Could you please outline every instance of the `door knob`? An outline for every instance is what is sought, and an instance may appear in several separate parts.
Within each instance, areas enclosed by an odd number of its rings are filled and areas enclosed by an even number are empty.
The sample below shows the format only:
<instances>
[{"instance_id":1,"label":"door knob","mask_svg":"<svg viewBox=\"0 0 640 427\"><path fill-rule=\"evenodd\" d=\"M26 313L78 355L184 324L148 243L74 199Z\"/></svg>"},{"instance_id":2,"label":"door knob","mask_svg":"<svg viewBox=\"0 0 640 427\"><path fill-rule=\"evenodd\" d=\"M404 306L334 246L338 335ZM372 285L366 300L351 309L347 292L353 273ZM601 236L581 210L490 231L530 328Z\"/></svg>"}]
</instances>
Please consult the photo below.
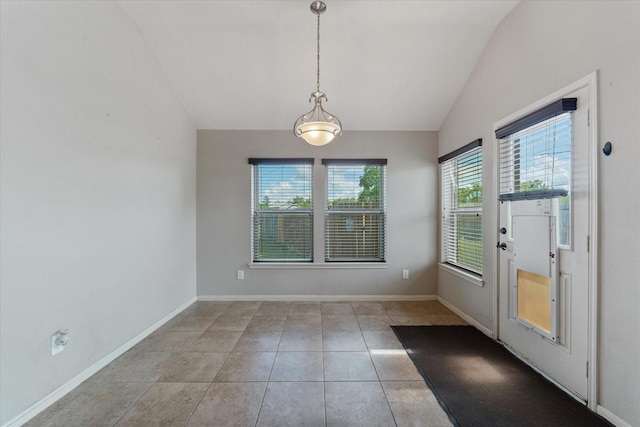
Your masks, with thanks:
<instances>
[{"instance_id":1,"label":"door knob","mask_svg":"<svg viewBox=\"0 0 640 427\"><path fill-rule=\"evenodd\" d=\"M502 243L498 242L497 247L498 248L500 248L502 250L506 250L507 246L507 244L503 242Z\"/></svg>"}]
</instances>

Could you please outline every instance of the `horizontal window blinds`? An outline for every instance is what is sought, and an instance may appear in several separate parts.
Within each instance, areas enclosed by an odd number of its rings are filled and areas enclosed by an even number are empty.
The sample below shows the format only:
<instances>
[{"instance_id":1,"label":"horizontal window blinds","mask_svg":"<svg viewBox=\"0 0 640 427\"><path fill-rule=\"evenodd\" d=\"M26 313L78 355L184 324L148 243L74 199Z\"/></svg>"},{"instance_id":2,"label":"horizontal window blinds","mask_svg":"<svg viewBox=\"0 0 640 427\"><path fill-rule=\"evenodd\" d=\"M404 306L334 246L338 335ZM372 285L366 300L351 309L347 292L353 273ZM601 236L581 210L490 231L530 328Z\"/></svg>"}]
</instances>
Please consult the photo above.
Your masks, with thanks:
<instances>
[{"instance_id":1,"label":"horizontal window blinds","mask_svg":"<svg viewBox=\"0 0 640 427\"><path fill-rule=\"evenodd\" d=\"M325 211L325 262L361 262L385 262L386 230L386 161L365 160L361 161L351 159L345 160L324 159L323 163L326 167L326 189L327 193Z\"/></svg>"},{"instance_id":2,"label":"horizontal window blinds","mask_svg":"<svg viewBox=\"0 0 640 427\"><path fill-rule=\"evenodd\" d=\"M564 246L570 245L571 231L571 216L572 146L572 112L566 112L499 139L499 201L512 201L530 199L558 198L558 244Z\"/></svg>"},{"instance_id":3,"label":"horizontal window blinds","mask_svg":"<svg viewBox=\"0 0 640 427\"><path fill-rule=\"evenodd\" d=\"M448 155L441 157L441 201L442 209L441 226L442 262L479 274L482 273L482 157L481 139L465 146L467 150L457 150L453 156Z\"/></svg>"},{"instance_id":4,"label":"horizontal window blinds","mask_svg":"<svg viewBox=\"0 0 640 427\"><path fill-rule=\"evenodd\" d=\"M496 130L495 133L497 139L501 139L551 118L569 111L575 111L577 108L577 98L563 98L551 103L520 118Z\"/></svg>"},{"instance_id":5,"label":"horizontal window blinds","mask_svg":"<svg viewBox=\"0 0 640 427\"><path fill-rule=\"evenodd\" d=\"M313 159L249 159L252 166L252 258L254 262L311 262L313 255L313 224L312 169Z\"/></svg>"},{"instance_id":6,"label":"horizontal window blinds","mask_svg":"<svg viewBox=\"0 0 640 427\"><path fill-rule=\"evenodd\" d=\"M322 159L322 165L341 165L354 166L377 165L387 165L387 159Z\"/></svg>"},{"instance_id":7,"label":"horizontal window blinds","mask_svg":"<svg viewBox=\"0 0 640 427\"><path fill-rule=\"evenodd\" d=\"M275 165L286 165L307 164L314 165L314 158L249 158L248 163L252 165L264 165L268 164Z\"/></svg>"},{"instance_id":8,"label":"horizontal window blinds","mask_svg":"<svg viewBox=\"0 0 640 427\"><path fill-rule=\"evenodd\" d=\"M572 132L571 113L565 113L536 124L506 137L500 140L500 196L515 193L544 190L569 190L571 171L571 136ZM555 192L549 192L552 196Z\"/></svg>"},{"instance_id":9,"label":"horizontal window blinds","mask_svg":"<svg viewBox=\"0 0 640 427\"><path fill-rule=\"evenodd\" d=\"M442 163L448 160L450 160L475 148L482 146L482 139L477 139L466 145L452 152L438 158L439 163Z\"/></svg>"}]
</instances>

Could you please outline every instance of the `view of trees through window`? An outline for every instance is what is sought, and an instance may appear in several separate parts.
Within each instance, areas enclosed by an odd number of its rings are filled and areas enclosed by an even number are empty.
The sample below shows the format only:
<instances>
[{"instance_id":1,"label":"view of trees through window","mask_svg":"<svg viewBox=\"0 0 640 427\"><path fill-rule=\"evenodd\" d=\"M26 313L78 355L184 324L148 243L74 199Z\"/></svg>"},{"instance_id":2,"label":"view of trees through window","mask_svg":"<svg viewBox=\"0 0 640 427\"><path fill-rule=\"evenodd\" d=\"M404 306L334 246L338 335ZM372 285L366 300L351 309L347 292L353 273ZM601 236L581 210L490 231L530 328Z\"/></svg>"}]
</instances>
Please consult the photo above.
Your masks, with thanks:
<instances>
[{"instance_id":1,"label":"view of trees through window","mask_svg":"<svg viewBox=\"0 0 640 427\"><path fill-rule=\"evenodd\" d=\"M253 261L312 261L313 253L313 213L312 190L312 163L287 163L279 164L268 161L264 164L254 165L253 176L253 222L252 226L253 246Z\"/></svg>"},{"instance_id":2,"label":"view of trees through window","mask_svg":"<svg viewBox=\"0 0 640 427\"><path fill-rule=\"evenodd\" d=\"M482 154L481 147L473 145L470 149L452 157L441 161L442 205L442 221L441 225L442 245L442 261L449 264L480 274L482 270L482 200L483 196L482 179Z\"/></svg>"},{"instance_id":3,"label":"view of trees through window","mask_svg":"<svg viewBox=\"0 0 640 427\"><path fill-rule=\"evenodd\" d=\"M312 164L275 164L270 160L264 164L254 165L253 178L253 223L252 228L254 261L313 261L313 219ZM327 199L325 223L325 258L330 261L379 261L384 259L384 165L361 164L351 165L340 164L327 166Z\"/></svg>"},{"instance_id":4,"label":"view of trees through window","mask_svg":"<svg viewBox=\"0 0 640 427\"><path fill-rule=\"evenodd\" d=\"M384 240L385 230L384 165L327 165L327 199L325 225L325 261L384 261L385 244Z\"/></svg>"},{"instance_id":5,"label":"view of trees through window","mask_svg":"<svg viewBox=\"0 0 640 427\"><path fill-rule=\"evenodd\" d=\"M535 124L506 137L500 141L500 194L519 193L525 193L534 191L553 190L561 189L566 191L569 195L558 198L558 244L565 246L570 245L571 233L571 173L572 117L571 113L567 112Z\"/></svg>"}]
</instances>

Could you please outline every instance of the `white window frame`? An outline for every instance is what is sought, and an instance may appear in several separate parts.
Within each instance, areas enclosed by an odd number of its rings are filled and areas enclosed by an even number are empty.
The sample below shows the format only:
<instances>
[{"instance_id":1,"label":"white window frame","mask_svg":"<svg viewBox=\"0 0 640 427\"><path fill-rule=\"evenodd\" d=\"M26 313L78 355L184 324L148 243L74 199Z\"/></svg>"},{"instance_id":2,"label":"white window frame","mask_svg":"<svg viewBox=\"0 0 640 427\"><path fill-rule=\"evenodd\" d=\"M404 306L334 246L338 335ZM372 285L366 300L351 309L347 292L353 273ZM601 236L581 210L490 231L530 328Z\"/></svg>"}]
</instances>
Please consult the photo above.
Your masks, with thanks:
<instances>
[{"instance_id":1,"label":"white window frame","mask_svg":"<svg viewBox=\"0 0 640 427\"><path fill-rule=\"evenodd\" d=\"M439 158L440 170L441 211L440 232L440 266L474 283L482 285L483 261L483 233L482 224L483 212L482 195L483 191L482 174L482 140L478 139L450 153ZM473 184L478 183L480 190L480 200L472 206L462 207L458 205L459 161L469 158L471 156L479 156L478 164L473 164L480 169L473 172L473 176L469 178ZM477 228L471 230L477 235L477 249L470 257L476 261L475 266L469 263L461 262L458 255L458 244L460 240L458 233L459 217L463 215L468 216L477 216Z\"/></svg>"},{"instance_id":2,"label":"white window frame","mask_svg":"<svg viewBox=\"0 0 640 427\"><path fill-rule=\"evenodd\" d=\"M251 223L250 227L251 233L251 264L272 263L276 264L303 263L313 263L314 246L314 240L313 173L314 158L299 159L289 158L284 159L268 158L250 158L249 163L251 167ZM304 184L310 199L310 207L288 209L283 205L278 210L261 208L261 191L262 177L260 173L261 166L274 167L304 167L309 169L305 174L308 179ZM286 234L287 230L282 228L281 222L285 224L292 222L283 220L288 219L293 220L297 218L309 217L308 227L300 234L308 245L305 252L308 256L299 258L281 257L260 257L260 230L261 218L272 216L278 219L278 235ZM285 196L293 196L298 194L294 191L289 194L281 194Z\"/></svg>"},{"instance_id":3,"label":"white window frame","mask_svg":"<svg viewBox=\"0 0 640 427\"><path fill-rule=\"evenodd\" d=\"M322 162L325 167L325 200L324 247L325 263L335 264L344 263L385 263L387 257L386 244L387 212L386 203L387 193L386 189L387 159L323 159ZM337 209L330 205L331 193L334 188L333 183L329 182L332 168L348 167L360 167L364 168L368 166L376 166L380 168L380 182L379 186L380 198L380 203L376 206L349 207L344 209ZM363 237L363 245L362 256L353 256L337 255L332 250L333 241L345 237L335 234L338 232L333 221L340 216L348 216L353 214L362 215L364 225L366 216L377 218L376 235L373 240L377 241L373 246L374 256L370 256L372 248L371 241ZM346 218L345 223L345 229L349 226ZM364 228L362 234L367 233Z\"/></svg>"}]
</instances>

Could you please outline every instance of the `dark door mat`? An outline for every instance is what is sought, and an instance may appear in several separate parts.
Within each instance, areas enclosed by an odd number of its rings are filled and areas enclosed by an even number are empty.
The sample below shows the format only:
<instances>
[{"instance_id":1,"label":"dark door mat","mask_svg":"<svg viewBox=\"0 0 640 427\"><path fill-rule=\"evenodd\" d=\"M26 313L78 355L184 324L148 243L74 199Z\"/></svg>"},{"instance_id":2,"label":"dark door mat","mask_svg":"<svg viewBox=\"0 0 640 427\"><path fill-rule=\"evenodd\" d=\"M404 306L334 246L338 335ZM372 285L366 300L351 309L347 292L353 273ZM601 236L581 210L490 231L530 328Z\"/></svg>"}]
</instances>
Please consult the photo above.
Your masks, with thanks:
<instances>
[{"instance_id":1,"label":"dark door mat","mask_svg":"<svg viewBox=\"0 0 640 427\"><path fill-rule=\"evenodd\" d=\"M454 425L462 427L481 426L493 427L500 426L539 426L568 427L613 426L610 423L568 395L497 343L472 326L392 326L395 333Z\"/></svg>"}]
</instances>

